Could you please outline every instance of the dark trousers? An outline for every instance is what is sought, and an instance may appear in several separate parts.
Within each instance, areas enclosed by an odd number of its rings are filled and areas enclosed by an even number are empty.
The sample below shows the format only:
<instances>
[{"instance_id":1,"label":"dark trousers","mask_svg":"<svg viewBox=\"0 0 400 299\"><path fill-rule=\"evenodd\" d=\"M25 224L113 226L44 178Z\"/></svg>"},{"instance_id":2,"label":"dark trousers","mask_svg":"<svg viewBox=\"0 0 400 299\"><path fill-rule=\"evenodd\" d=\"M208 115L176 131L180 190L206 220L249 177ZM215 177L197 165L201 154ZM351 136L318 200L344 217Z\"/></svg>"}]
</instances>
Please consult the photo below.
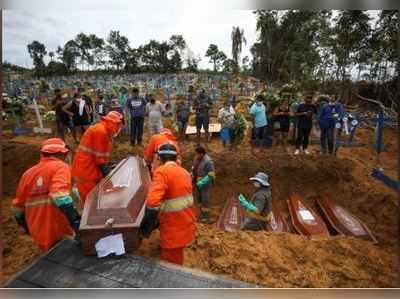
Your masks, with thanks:
<instances>
[{"instance_id":1,"label":"dark trousers","mask_svg":"<svg viewBox=\"0 0 400 299\"><path fill-rule=\"evenodd\" d=\"M309 127L298 127L297 130L296 149L300 149L300 146L304 147L303 148L303 150L307 149L309 142L309 138L311 131L312 126Z\"/></svg>"},{"instance_id":2,"label":"dark trousers","mask_svg":"<svg viewBox=\"0 0 400 299\"><path fill-rule=\"evenodd\" d=\"M254 127L253 135L253 139L254 145L259 146L261 146L263 140L265 135L266 126L261 127L255 128Z\"/></svg>"},{"instance_id":3,"label":"dark trousers","mask_svg":"<svg viewBox=\"0 0 400 299\"><path fill-rule=\"evenodd\" d=\"M334 132L334 128L321 128L321 134L320 138L321 148L323 153L326 153L328 147L328 149L329 154L333 154L333 142Z\"/></svg>"},{"instance_id":4,"label":"dark trousers","mask_svg":"<svg viewBox=\"0 0 400 299\"><path fill-rule=\"evenodd\" d=\"M144 117L132 117L131 120L130 141L133 143L138 142L136 143L141 143L142 141L143 132L144 122Z\"/></svg>"}]
</instances>

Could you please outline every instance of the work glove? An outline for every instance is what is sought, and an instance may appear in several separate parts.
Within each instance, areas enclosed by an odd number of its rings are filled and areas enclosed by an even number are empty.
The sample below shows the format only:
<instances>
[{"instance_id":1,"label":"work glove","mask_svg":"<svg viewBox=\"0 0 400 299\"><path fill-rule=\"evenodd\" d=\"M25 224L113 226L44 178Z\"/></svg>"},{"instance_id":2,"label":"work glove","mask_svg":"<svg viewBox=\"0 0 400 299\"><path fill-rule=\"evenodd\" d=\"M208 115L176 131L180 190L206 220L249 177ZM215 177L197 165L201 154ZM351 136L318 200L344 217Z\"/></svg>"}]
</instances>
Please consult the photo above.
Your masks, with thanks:
<instances>
[{"instance_id":1,"label":"work glove","mask_svg":"<svg viewBox=\"0 0 400 299\"><path fill-rule=\"evenodd\" d=\"M102 172L103 177L106 177L116 165L115 163L109 162L111 163L106 163L98 165L98 168L99 166L101 172Z\"/></svg>"},{"instance_id":2,"label":"work glove","mask_svg":"<svg viewBox=\"0 0 400 299\"><path fill-rule=\"evenodd\" d=\"M76 202L79 202L80 200L80 194L78 189L74 186L71 191L72 194L71 194L73 198Z\"/></svg>"},{"instance_id":3,"label":"work glove","mask_svg":"<svg viewBox=\"0 0 400 299\"><path fill-rule=\"evenodd\" d=\"M29 229L26 222L25 216L24 212L23 214L20 215L22 216L15 216L15 218L18 224L23 228L27 235L28 234L29 236L30 232L29 234Z\"/></svg>"},{"instance_id":4,"label":"work glove","mask_svg":"<svg viewBox=\"0 0 400 299\"><path fill-rule=\"evenodd\" d=\"M59 209L64 213L68 220L75 233L78 234L79 232L80 220L81 220L80 216L72 204L67 204L59 206Z\"/></svg>"},{"instance_id":5,"label":"work glove","mask_svg":"<svg viewBox=\"0 0 400 299\"><path fill-rule=\"evenodd\" d=\"M253 203L248 202L246 198L241 194L240 193L239 198L238 196L239 202L243 208L250 212L255 213L257 213L258 210L257 207L252 204Z\"/></svg>"},{"instance_id":6,"label":"work glove","mask_svg":"<svg viewBox=\"0 0 400 299\"><path fill-rule=\"evenodd\" d=\"M200 189L201 189L211 181L211 177L210 179L209 175L206 175L206 176L197 181L196 186Z\"/></svg>"},{"instance_id":7,"label":"work glove","mask_svg":"<svg viewBox=\"0 0 400 299\"><path fill-rule=\"evenodd\" d=\"M147 238L151 235L152 231L156 229L159 225L158 220L158 210L146 207L145 210L145 214L140 227L140 231L143 237Z\"/></svg>"}]
</instances>

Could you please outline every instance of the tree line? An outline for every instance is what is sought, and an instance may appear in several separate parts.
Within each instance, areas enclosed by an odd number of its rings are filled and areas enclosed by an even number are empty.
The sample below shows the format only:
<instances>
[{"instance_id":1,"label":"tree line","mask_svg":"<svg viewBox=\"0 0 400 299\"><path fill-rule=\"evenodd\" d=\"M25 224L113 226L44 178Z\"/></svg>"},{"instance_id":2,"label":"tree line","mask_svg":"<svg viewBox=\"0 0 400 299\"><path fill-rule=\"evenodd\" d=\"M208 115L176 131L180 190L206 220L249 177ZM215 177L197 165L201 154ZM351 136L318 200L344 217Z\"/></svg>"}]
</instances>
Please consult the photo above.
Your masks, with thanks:
<instances>
[{"instance_id":1,"label":"tree line","mask_svg":"<svg viewBox=\"0 0 400 299\"><path fill-rule=\"evenodd\" d=\"M231 34L231 59L214 43L210 43L205 55L213 66L213 72L243 73L257 77L271 83L284 83L292 81L302 82L306 86L321 85L334 81L344 81L352 79L373 81L377 83L392 79L396 75L398 68L396 48L398 27L398 11L386 10L379 11L375 17L366 11L357 10L329 11L313 11L291 10L286 11L258 10L254 12L256 19L257 40L250 48L252 59L247 56L241 58L242 49L246 42L244 30L233 26ZM168 41L153 40L134 49L129 44L129 40L118 31L110 31L106 40L93 34L80 33L73 39L68 41L54 52L47 50L44 44L34 40L27 47L33 62L36 75L48 75L74 73L78 70L95 70L137 73L142 72L172 73L182 71L197 71L201 57L193 55L182 35L172 35ZM43 59L47 54L51 59L46 67Z\"/></svg>"}]
</instances>

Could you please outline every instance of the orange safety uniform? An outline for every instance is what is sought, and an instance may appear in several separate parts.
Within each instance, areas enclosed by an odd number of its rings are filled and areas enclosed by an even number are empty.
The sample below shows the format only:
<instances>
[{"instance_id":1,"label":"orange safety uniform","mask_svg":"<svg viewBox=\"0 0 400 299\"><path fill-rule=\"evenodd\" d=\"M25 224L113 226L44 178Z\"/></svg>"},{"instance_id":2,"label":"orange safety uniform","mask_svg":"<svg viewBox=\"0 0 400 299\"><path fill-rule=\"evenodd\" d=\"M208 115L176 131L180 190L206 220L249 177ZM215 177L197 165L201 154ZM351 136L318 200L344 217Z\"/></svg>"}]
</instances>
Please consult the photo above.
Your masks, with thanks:
<instances>
[{"instance_id":1,"label":"orange safety uniform","mask_svg":"<svg viewBox=\"0 0 400 299\"><path fill-rule=\"evenodd\" d=\"M174 145L176 148L178 156L177 157L178 164L180 164L180 155L179 148L176 137L172 133L169 129L162 128L159 134L156 134L151 137L147 146L144 150L144 158L147 163L151 164L151 168L153 175L155 170L159 167L160 164L156 156L158 149L161 145L168 142Z\"/></svg>"},{"instance_id":2,"label":"orange safety uniform","mask_svg":"<svg viewBox=\"0 0 400 299\"><path fill-rule=\"evenodd\" d=\"M71 172L68 164L55 157L42 157L39 163L26 171L21 178L17 189L16 196L12 203L12 207L14 211L24 212L26 221L30 234L41 250L46 251L66 235L74 236L73 230L65 214L54 204L53 200L59 197L70 195L71 183Z\"/></svg>"},{"instance_id":3,"label":"orange safety uniform","mask_svg":"<svg viewBox=\"0 0 400 299\"><path fill-rule=\"evenodd\" d=\"M183 263L183 248L194 240L195 232L195 224L196 220L192 192L192 179L189 173L175 162L170 161L159 167L155 172L152 183L146 200L146 204L148 208L159 210L160 229L160 244L161 250L166 249L169 253L172 249L176 249L182 252L180 259L179 257L180 262L174 261L179 264ZM162 252L161 257L168 255Z\"/></svg>"},{"instance_id":4,"label":"orange safety uniform","mask_svg":"<svg viewBox=\"0 0 400 299\"><path fill-rule=\"evenodd\" d=\"M112 136L120 130L121 126L122 125L107 119L107 117L102 117L101 121L87 129L82 137L78 148L75 154L72 165L72 176L80 194L81 203L84 204L88 194L98 183L102 179L103 175L99 167L99 165L109 162L112 149Z\"/></svg>"}]
</instances>

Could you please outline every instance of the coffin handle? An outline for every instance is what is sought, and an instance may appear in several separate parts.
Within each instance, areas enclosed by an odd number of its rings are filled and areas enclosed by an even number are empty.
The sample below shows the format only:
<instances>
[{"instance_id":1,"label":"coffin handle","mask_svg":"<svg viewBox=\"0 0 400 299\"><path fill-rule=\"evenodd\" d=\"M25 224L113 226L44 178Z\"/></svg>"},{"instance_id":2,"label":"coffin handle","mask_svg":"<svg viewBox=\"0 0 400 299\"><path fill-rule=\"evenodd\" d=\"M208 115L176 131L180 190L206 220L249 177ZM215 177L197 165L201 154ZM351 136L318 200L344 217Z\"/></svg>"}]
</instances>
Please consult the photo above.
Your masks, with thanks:
<instances>
[{"instance_id":1,"label":"coffin handle","mask_svg":"<svg viewBox=\"0 0 400 299\"><path fill-rule=\"evenodd\" d=\"M112 228L114 222L114 218L108 218L105 223L105 226L108 227Z\"/></svg>"}]
</instances>

